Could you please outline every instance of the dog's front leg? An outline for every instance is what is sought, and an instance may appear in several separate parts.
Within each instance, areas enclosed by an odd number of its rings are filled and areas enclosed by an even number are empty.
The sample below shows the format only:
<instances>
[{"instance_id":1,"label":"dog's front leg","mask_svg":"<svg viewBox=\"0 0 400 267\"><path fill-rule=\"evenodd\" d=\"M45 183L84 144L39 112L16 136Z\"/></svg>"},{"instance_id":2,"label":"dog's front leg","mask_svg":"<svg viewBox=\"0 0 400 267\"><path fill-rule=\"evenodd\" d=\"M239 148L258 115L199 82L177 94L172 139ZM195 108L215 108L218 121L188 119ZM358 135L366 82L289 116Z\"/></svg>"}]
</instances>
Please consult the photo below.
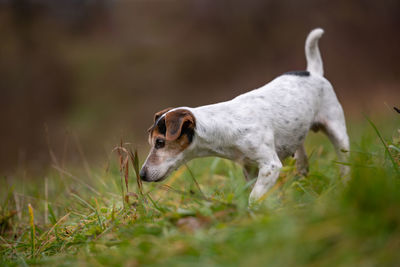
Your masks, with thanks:
<instances>
[{"instance_id":1,"label":"dog's front leg","mask_svg":"<svg viewBox=\"0 0 400 267\"><path fill-rule=\"evenodd\" d=\"M301 175L306 176L308 175L309 169L308 161L306 152L303 144L296 150L295 155L296 163L296 167L298 171Z\"/></svg>"},{"instance_id":2,"label":"dog's front leg","mask_svg":"<svg viewBox=\"0 0 400 267\"><path fill-rule=\"evenodd\" d=\"M257 166L256 165L248 164L244 164L243 169L243 173L246 181L248 182L257 177L259 170Z\"/></svg>"},{"instance_id":3,"label":"dog's front leg","mask_svg":"<svg viewBox=\"0 0 400 267\"><path fill-rule=\"evenodd\" d=\"M279 176L280 170L282 168L282 164L275 152L273 152L268 159L263 160L259 164L259 172L257 180L250 195L249 200L249 205L255 204L276 182Z\"/></svg>"}]
</instances>

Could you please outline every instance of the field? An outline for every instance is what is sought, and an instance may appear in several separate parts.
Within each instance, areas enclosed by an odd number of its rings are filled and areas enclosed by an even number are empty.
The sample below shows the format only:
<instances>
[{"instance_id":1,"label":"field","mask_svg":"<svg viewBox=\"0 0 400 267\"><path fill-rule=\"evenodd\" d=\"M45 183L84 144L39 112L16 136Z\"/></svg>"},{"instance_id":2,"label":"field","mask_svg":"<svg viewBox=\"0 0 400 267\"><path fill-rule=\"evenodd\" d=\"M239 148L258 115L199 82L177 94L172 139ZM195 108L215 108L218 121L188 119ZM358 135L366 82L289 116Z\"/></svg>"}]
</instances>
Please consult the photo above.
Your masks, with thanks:
<instances>
[{"instance_id":1,"label":"field","mask_svg":"<svg viewBox=\"0 0 400 267\"><path fill-rule=\"evenodd\" d=\"M351 146L351 162L337 162L332 146L322 134L309 134L306 144L311 170L307 177L300 176L294 166L294 159L287 159L277 184L259 205L249 209L247 203L252 182L246 183L243 177L241 167L229 161L216 158L208 158L195 160L177 170L168 180L158 184L141 184L136 179L135 170L142 161L135 157L134 146L129 144L119 144L111 153L110 162L94 167L82 156L82 166L63 166L53 154L53 166L44 177L30 177L21 170L13 178L1 176L0 201L0 266L50 265L65 266L136 266L140 265L209 266L394 266L400 265L400 150L399 114L392 113L385 121L365 118L359 122L349 123ZM339 164L349 164L351 168L351 179L345 186L339 174Z\"/></svg>"}]
</instances>

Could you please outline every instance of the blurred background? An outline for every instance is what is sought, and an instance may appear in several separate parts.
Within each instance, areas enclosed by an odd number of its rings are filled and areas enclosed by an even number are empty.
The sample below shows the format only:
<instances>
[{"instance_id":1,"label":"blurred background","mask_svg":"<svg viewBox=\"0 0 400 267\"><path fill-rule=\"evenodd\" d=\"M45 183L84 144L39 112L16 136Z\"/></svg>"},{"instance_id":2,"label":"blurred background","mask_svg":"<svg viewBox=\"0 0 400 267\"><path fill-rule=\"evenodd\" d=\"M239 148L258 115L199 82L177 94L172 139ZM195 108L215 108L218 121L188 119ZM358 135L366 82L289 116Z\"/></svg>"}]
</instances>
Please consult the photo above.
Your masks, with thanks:
<instances>
[{"instance_id":1,"label":"blurred background","mask_svg":"<svg viewBox=\"0 0 400 267\"><path fill-rule=\"evenodd\" d=\"M195 106L222 101L263 85L281 73L291 70L305 69L304 42L309 31L316 27L325 28L325 34L320 42L326 77L332 82L349 121L361 118L365 115L382 114L400 102L400 0L333 1L323 0L302 1L290 0L217 1L211 0L182 1L126 0L0 0L0 175L8 174L20 168L40 171L50 164L52 154L58 161L75 163L82 160L82 154L91 161L108 159L112 149L122 139L134 143L144 157L148 148L146 130L152 122L154 113L166 107L183 106Z\"/></svg>"}]
</instances>

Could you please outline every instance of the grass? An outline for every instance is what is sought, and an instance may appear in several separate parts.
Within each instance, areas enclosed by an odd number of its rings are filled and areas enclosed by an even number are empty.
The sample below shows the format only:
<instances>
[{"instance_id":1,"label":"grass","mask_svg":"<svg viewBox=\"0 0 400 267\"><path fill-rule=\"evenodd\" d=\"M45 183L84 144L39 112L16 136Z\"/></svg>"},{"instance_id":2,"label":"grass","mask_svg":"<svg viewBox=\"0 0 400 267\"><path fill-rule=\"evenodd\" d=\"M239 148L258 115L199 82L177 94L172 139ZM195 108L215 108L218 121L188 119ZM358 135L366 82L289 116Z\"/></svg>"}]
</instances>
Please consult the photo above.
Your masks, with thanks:
<instances>
[{"instance_id":1,"label":"grass","mask_svg":"<svg viewBox=\"0 0 400 267\"><path fill-rule=\"evenodd\" d=\"M57 165L42 178L33 179L17 173L14 179L3 177L1 181L0 238L0 266L32 265L85 266L136 266L141 265L208 266L394 266L400 263L400 179L398 171L400 160L400 133L395 124L400 118L396 118L391 124L387 124L382 128L366 122L357 128L352 135L351 180L344 186L339 176L339 163L335 161L333 150L324 137L310 136L306 145L310 159L310 174L305 178L296 173L293 158L286 161L278 182L257 209L248 209L247 202L252 183L245 183L240 166L229 161L217 158L208 158L196 160L181 168L162 184L142 184L136 178L140 161L128 144L121 144L114 149L115 157L108 167L64 169Z\"/></svg>"}]
</instances>

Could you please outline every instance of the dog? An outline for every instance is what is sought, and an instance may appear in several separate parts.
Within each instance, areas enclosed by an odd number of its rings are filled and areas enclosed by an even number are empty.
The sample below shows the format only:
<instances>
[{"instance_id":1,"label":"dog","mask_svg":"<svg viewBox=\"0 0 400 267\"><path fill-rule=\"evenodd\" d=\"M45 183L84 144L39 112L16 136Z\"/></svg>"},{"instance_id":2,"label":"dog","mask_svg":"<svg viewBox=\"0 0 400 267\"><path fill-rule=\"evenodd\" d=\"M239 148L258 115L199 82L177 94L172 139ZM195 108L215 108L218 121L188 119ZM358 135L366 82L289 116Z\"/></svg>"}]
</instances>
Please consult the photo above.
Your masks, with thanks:
<instances>
[{"instance_id":1,"label":"dog","mask_svg":"<svg viewBox=\"0 0 400 267\"><path fill-rule=\"evenodd\" d=\"M258 176L249 198L249 204L257 202L277 182L283 159L293 155L296 159L296 165L299 172L306 176L308 172L308 162L303 143L309 130L317 131L321 130L327 135L335 148L339 161L346 162L349 149L349 139L347 133L344 112L329 81L323 77L323 65L318 45L318 41L325 31L319 28L311 31L306 39L305 48L307 63L307 71L294 71L283 74L262 87L240 95L229 101L194 108L188 107L168 108L156 113L154 117L154 123L149 130L149 142L152 147L147 158L140 171L140 178L147 182L158 182L164 180L170 173L189 160L200 157L215 156L226 158L243 164L246 179L250 179L249 174L252 166L257 166ZM342 175L346 175L349 167L342 165L341 170Z\"/></svg>"}]
</instances>

